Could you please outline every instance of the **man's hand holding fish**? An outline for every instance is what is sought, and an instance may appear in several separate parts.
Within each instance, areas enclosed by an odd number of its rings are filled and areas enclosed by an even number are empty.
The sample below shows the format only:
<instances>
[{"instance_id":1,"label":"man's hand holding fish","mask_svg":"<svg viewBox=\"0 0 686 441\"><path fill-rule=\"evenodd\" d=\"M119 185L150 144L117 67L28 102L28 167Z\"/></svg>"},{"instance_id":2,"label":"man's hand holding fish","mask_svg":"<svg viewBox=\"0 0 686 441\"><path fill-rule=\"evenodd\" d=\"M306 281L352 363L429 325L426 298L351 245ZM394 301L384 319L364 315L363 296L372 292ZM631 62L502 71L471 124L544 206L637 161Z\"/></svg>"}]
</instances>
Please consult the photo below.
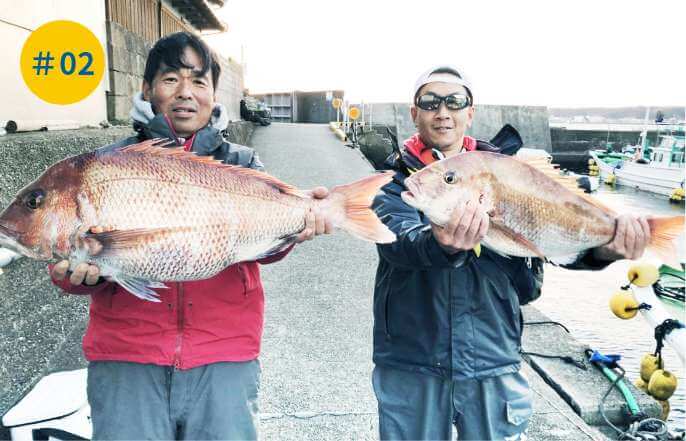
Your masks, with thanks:
<instances>
[{"instance_id":1,"label":"man's hand holding fish","mask_svg":"<svg viewBox=\"0 0 686 441\"><path fill-rule=\"evenodd\" d=\"M601 260L612 261L622 259L628 259L635 260L642 257L650 241L651 233L650 225L646 216L638 216L630 214L623 214L617 217L617 224L615 234L611 242L603 246L593 249L594 257Z\"/></svg>"},{"instance_id":2,"label":"man's hand holding fish","mask_svg":"<svg viewBox=\"0 0 686 441\"><path fill-rule=\"evenodd\" d=\"M313 239L315 236L325 234L331 234L333 231L333 225L330 219L323 215L321 211L317 206L307 212L305 220L305 226L302 232L297 235L294 241L296 244ZM314 187L316 188L304 193L308 194L315 199L324 199L329 195L328 190L324 187Z\"/></svg>"},{"instance_id":3,"label":"man's hand holding fish","mask_svg":"<svg viewBox=\"0 0 686 441\"><path fill-rule=\"evenodd\" d=\"M446 253L450 254L454 254L460 251L470 250L479 245L487 233L489 225L489 219L488 215L480 204L475 200L459 202L450 215L446 224L442 226L431 223L432 232L437 242Z\"/></svg>"}]
</instances>

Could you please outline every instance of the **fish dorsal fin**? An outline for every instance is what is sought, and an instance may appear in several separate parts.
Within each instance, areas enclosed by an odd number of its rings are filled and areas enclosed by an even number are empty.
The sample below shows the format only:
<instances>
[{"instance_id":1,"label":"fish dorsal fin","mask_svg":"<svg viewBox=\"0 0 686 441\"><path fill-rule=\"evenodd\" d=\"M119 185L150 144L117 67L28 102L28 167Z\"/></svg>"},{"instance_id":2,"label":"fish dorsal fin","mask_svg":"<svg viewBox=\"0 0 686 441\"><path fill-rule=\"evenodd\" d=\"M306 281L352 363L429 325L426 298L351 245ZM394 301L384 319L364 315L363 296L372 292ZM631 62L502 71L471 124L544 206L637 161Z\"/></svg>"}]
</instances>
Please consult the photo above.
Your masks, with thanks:
<instances>
[{"instance_id":1,"label":"fish dorsal fin","mask_svg":"<svg viewBox=\"0 0 686 441\"><path fill-rule=\"evenodd\" d=\"M183 147L167 147L174 142L167 139L156 138L120 148L118 151L122 153L141 153L147 155L170 157L180 161L190 161L204 164L204 165L226 169L235 174L258 179L273 187L283 194L287 194L299 197L308 197L304 192L265 173L252 169L223 163L211 156L200 156L193 152L185 151Z\"/></svg>"},{"instance_id":2,"label":"fish dorsal fin","mask_svg":"<svg viewBox=\"0 0 686 441\"><path fill-rule=\"evenodd\" d=\"M615 214L615 211L594 198L585 193L579 186L576 180L573 176L564 175L560 174L559 165L551 163L547 158L530 158L514 157L512 158L524 163L541 172L576 195L582 198L590 204L604 211L609 214Z\"/></svg>"},{"instance_id":3,"label":"fish dorsal fin","mask_svg":"<svg viewBox=\"0 0 686 441\"><path fill-rule=\"evenodd\" d=\"M527 158L515 157L513 158L528 165L549 177L567 189L580 196L586 196L583 191L578 185L576 181L573 177L560 174L559 165L553 164L544 158Z\"/></svg>"}]
</instances>

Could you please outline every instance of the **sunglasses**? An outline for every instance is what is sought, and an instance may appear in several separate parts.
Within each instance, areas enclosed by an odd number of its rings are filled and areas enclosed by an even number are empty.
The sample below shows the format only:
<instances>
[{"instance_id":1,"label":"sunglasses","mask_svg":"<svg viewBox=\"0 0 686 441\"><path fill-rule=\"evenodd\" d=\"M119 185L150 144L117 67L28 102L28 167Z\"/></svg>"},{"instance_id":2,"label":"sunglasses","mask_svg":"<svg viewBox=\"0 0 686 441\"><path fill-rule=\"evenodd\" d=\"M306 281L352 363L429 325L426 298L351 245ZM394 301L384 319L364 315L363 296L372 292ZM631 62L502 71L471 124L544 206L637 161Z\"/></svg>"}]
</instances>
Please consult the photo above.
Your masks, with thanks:
<instances>
[{"instance_id":1,"label":"sunglasses","mask_svg":"<svg viewBox=\"0 0 686 441\"><path fill-rule=\"evenodd\" d=\"M446 96L440 96L431 92L418 96L415 100L415 105L419 108L426 111L437 111L442 101L444 102L447 108L454 111L463 109L471 105L471 100L469 96L463 94L457 93Z\"/></svg>"}]
</instances>

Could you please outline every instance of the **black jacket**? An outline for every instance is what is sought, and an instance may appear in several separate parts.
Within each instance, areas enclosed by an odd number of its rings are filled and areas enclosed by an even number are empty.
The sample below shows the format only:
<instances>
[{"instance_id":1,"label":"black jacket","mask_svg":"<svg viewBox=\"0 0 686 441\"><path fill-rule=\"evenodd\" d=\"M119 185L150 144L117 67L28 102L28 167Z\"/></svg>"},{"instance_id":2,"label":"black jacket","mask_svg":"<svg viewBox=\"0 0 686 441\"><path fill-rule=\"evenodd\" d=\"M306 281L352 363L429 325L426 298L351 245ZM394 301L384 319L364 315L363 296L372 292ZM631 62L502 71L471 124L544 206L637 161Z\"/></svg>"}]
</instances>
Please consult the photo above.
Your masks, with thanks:
<instances>
[{"instance_id":1,"label":"black jacket","mask_svg":"<svg viewBox=\"0 0 686 441\"><path fill-rule=\"evenodd\" d=\"M403 202L399 194L406 189L404 183L408 168L421 168L421 163L403 149L389 158L388 167L396 171L395 177L374 200L373 207L378 216L397 236L397 242L376 246L380 259L376 274L374 298L374 362L381 365L457 379L484 378L515 372L519 369L521 340L519 290L526 290L536 286L543 265L539 259L511 258L504 257L482 246L481 256L477 258L473 251L464 251L451 256L445 253L433 237L427 216ZM581 269L593 269L605 267L607 262L595 262L590 254L569 267ZM495 151L499 149L488 142L478 141L477 149Z\"/></svg>"}]
</instances>

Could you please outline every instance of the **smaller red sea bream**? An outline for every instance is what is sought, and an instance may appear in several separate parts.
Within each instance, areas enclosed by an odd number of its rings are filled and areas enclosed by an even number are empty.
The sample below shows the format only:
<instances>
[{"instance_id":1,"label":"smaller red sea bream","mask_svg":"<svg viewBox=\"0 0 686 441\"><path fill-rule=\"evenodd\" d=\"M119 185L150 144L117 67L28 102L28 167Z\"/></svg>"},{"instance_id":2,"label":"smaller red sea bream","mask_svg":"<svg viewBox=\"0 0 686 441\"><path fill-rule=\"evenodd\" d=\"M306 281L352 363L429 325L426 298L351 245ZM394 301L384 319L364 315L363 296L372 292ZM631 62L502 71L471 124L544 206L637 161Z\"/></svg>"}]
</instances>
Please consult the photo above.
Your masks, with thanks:
<instances>
[{"instance_id":1,"label":"smaller red sea bream","mask_svg":"<svg viewBox=\"0 0 686 441\"><path fill-rule=\"evenodd\" d=\"M544 159L525 160L490 152L474 151L457 154L433 163L408 177L404 182L408 190L401 195L406 203L424 212L434 224L442 225L446 223L452 211L459 201L481 204L490 217L489 229L483 241L484 245L504 255L547 258L559 263L568 263L588 249L605 245L611 241L615 233L617 213L580 191L574 179L564 176ZM648 218L652 236L647 247L668 263L678 262L673 241L684 230L684 216Z\"/></svg>"}]
</instances>

